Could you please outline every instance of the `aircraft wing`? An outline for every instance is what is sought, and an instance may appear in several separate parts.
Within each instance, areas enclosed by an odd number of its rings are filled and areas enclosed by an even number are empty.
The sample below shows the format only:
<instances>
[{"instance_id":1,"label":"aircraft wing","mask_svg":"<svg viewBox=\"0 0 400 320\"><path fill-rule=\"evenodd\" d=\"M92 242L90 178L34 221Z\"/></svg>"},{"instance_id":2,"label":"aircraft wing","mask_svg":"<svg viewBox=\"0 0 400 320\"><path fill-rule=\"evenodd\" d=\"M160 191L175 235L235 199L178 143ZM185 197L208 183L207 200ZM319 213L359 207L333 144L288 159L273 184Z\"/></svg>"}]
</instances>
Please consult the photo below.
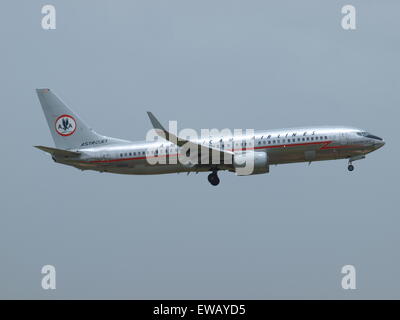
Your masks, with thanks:
<instances>
[{"instance_id":1,"label":"aircraft wing","mask_svg":"<svg viewBox=\"0 0 400 320\"><path fill-rule=\"evenodd\" d=\"M77 157L81 154L80 152L76 152L60 149L42 146L35 146L35 148L37 148L43 151L52 154L50 155L65 157Z\"/></svg>"},{"instance_id":2,"label":"aircraft wing","mask_svg":"<svg viewBox=\"0 0 400 320\"><path fill-rule=\"evenodd\" d=\"M233 152L212 147L194 142L184 139L180 138L166 130L157 119L151 112L147 112L151 122L155 130L158 135L175 144L179 146L182 146L186 144L189 148L193 148L198 149L201 155L205 154L209 154L210 150L214 153L219 153L220 159L227 159L224 157L231 157L235 154Z\"/></svg>"}]
</instances>

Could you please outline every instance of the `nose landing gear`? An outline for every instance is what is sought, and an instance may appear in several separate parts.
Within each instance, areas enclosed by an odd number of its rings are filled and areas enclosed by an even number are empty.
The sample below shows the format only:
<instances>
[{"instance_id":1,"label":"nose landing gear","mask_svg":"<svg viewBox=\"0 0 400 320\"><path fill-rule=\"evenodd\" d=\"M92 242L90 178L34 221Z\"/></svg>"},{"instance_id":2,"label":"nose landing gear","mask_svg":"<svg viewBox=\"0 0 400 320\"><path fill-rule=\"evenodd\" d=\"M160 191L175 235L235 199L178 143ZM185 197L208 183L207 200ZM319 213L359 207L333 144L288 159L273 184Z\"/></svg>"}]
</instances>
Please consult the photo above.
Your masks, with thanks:
<instances>
[{"instance_id":1,"label":"nose landing gear","mask_svg":"<svg viewBox=\"0 0 400 320\"><path fill-rule=\"evenodd\" d=\"M348 170L351 171L355 170L354 169L354 166L352 164L353 161L360 160L365 158L365 155L357 155L359 156L354 156L349 158L348 166Z\"/></svg>"},{"instance_id":2,"label":"nose landing gear","mask_svg":"<svg viewBox=\"0 0 400 320\"><path fill-rule=\"evenodd\" d=\"M217 174L217 171L214 171L208 175L208 181L209 181L211 185L216 186L220 183L220 180Z\"/></svg>"}]
</instances>

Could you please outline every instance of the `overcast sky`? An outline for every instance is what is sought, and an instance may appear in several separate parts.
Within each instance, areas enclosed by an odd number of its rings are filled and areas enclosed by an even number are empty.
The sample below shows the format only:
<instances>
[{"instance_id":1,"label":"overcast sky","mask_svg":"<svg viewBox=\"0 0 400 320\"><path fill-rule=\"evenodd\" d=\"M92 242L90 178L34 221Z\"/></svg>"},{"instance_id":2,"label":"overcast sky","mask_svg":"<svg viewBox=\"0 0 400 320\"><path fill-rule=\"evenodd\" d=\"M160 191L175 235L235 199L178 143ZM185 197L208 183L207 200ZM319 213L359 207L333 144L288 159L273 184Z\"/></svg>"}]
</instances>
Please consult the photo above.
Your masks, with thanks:
<instances>
[{"instance_id":1,"label":"overcast sky","mask_svg":"<svg viewBox=\"0 0 400 320\"><path fill-rule=\"evenodd\" d=\"M323 299L400 298L399 215L398 205L399 159L398 131L400 79L399 0L299 1L174 0L106 1L20 1L2 0L0 6L0 97L1 169L0 195L0 298L140 298L185 299L198 298L318 298ZM82 171L54 163L48 155L32 147L36 145L54 145L34 89L48 86L100 134L132 140L143 140L150 125L145 111L152 110L164 124L177 119L181 128L243 128L262 129L309 125L349 125L362 128L386 139L385 147L354 163L355 171L347 172L347 160L272 166L269 174L237 178L233 173L220 173L221 183L217 188L209 185L206 173L195 175L126 176ZM342 5L351 3L357 9L357 30L344 31L340 25ZM353 264L357 271L357 290L350 291L341 289L341 266ZM45 291L41 286L41 267L47 264L55 265L57 273L57 289ZM56 30L43 31L41 7L50 2L57 10Z\"/></svg>"}]
</instances>

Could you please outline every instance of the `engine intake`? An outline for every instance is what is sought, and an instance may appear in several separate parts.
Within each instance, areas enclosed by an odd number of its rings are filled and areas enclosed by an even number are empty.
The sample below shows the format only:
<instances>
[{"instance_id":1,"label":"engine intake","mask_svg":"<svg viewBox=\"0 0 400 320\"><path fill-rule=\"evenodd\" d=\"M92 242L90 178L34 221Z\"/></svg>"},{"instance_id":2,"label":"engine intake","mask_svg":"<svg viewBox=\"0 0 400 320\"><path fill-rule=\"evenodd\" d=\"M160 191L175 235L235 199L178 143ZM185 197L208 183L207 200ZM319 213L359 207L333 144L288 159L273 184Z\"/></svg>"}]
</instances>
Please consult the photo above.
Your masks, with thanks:
<instances>
[{"instance_id":1,"label":"engine intake","mask_svg":"<svg viewBox=\"0 0 400 320\"><path fill-rule=\"evenodd\" d=\"M249 151L244 153L236 154L234 157L233 165L237 175L248 175L268 173L269 171L268 156L266 152L259 152Z\"/></svg>"}]
</instances>

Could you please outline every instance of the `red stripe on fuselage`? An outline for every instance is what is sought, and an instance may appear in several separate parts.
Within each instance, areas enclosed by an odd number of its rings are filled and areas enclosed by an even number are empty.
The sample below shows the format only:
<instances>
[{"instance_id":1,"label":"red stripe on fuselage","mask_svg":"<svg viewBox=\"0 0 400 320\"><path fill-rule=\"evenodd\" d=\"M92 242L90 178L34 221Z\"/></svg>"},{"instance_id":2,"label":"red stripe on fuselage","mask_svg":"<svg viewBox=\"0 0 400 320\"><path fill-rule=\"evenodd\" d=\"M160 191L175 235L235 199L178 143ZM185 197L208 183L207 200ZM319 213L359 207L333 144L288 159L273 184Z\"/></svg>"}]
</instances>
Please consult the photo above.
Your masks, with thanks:
<instances>
[{"instance_id":1,"label":"red stripe on fuselage","mask_svg":"<svg viewBox=\"0 0 400 320\"><path fill-rule=\"evenodd\" d=\"M350 145L328 146L334 141L320 141L322 142L316 141L318 142L298 143L294 144L272 145L262 146L251 148L227 149L227 151L232 151L232 152L236 151L255 150L263 149L282 148L301 146L315 145L319 144L323 144L320 149L321 150L346 148L355 147L355 145ZM99 163L107 163L123 161L140 160L152 158L169 157L177 156L180 154L167 154L165 155L149 156L129 158L114 159L106 160L102 160L82 161L80 162ZM223 151L225 150L220 150Z\"/></svg>"}]
</instances>

